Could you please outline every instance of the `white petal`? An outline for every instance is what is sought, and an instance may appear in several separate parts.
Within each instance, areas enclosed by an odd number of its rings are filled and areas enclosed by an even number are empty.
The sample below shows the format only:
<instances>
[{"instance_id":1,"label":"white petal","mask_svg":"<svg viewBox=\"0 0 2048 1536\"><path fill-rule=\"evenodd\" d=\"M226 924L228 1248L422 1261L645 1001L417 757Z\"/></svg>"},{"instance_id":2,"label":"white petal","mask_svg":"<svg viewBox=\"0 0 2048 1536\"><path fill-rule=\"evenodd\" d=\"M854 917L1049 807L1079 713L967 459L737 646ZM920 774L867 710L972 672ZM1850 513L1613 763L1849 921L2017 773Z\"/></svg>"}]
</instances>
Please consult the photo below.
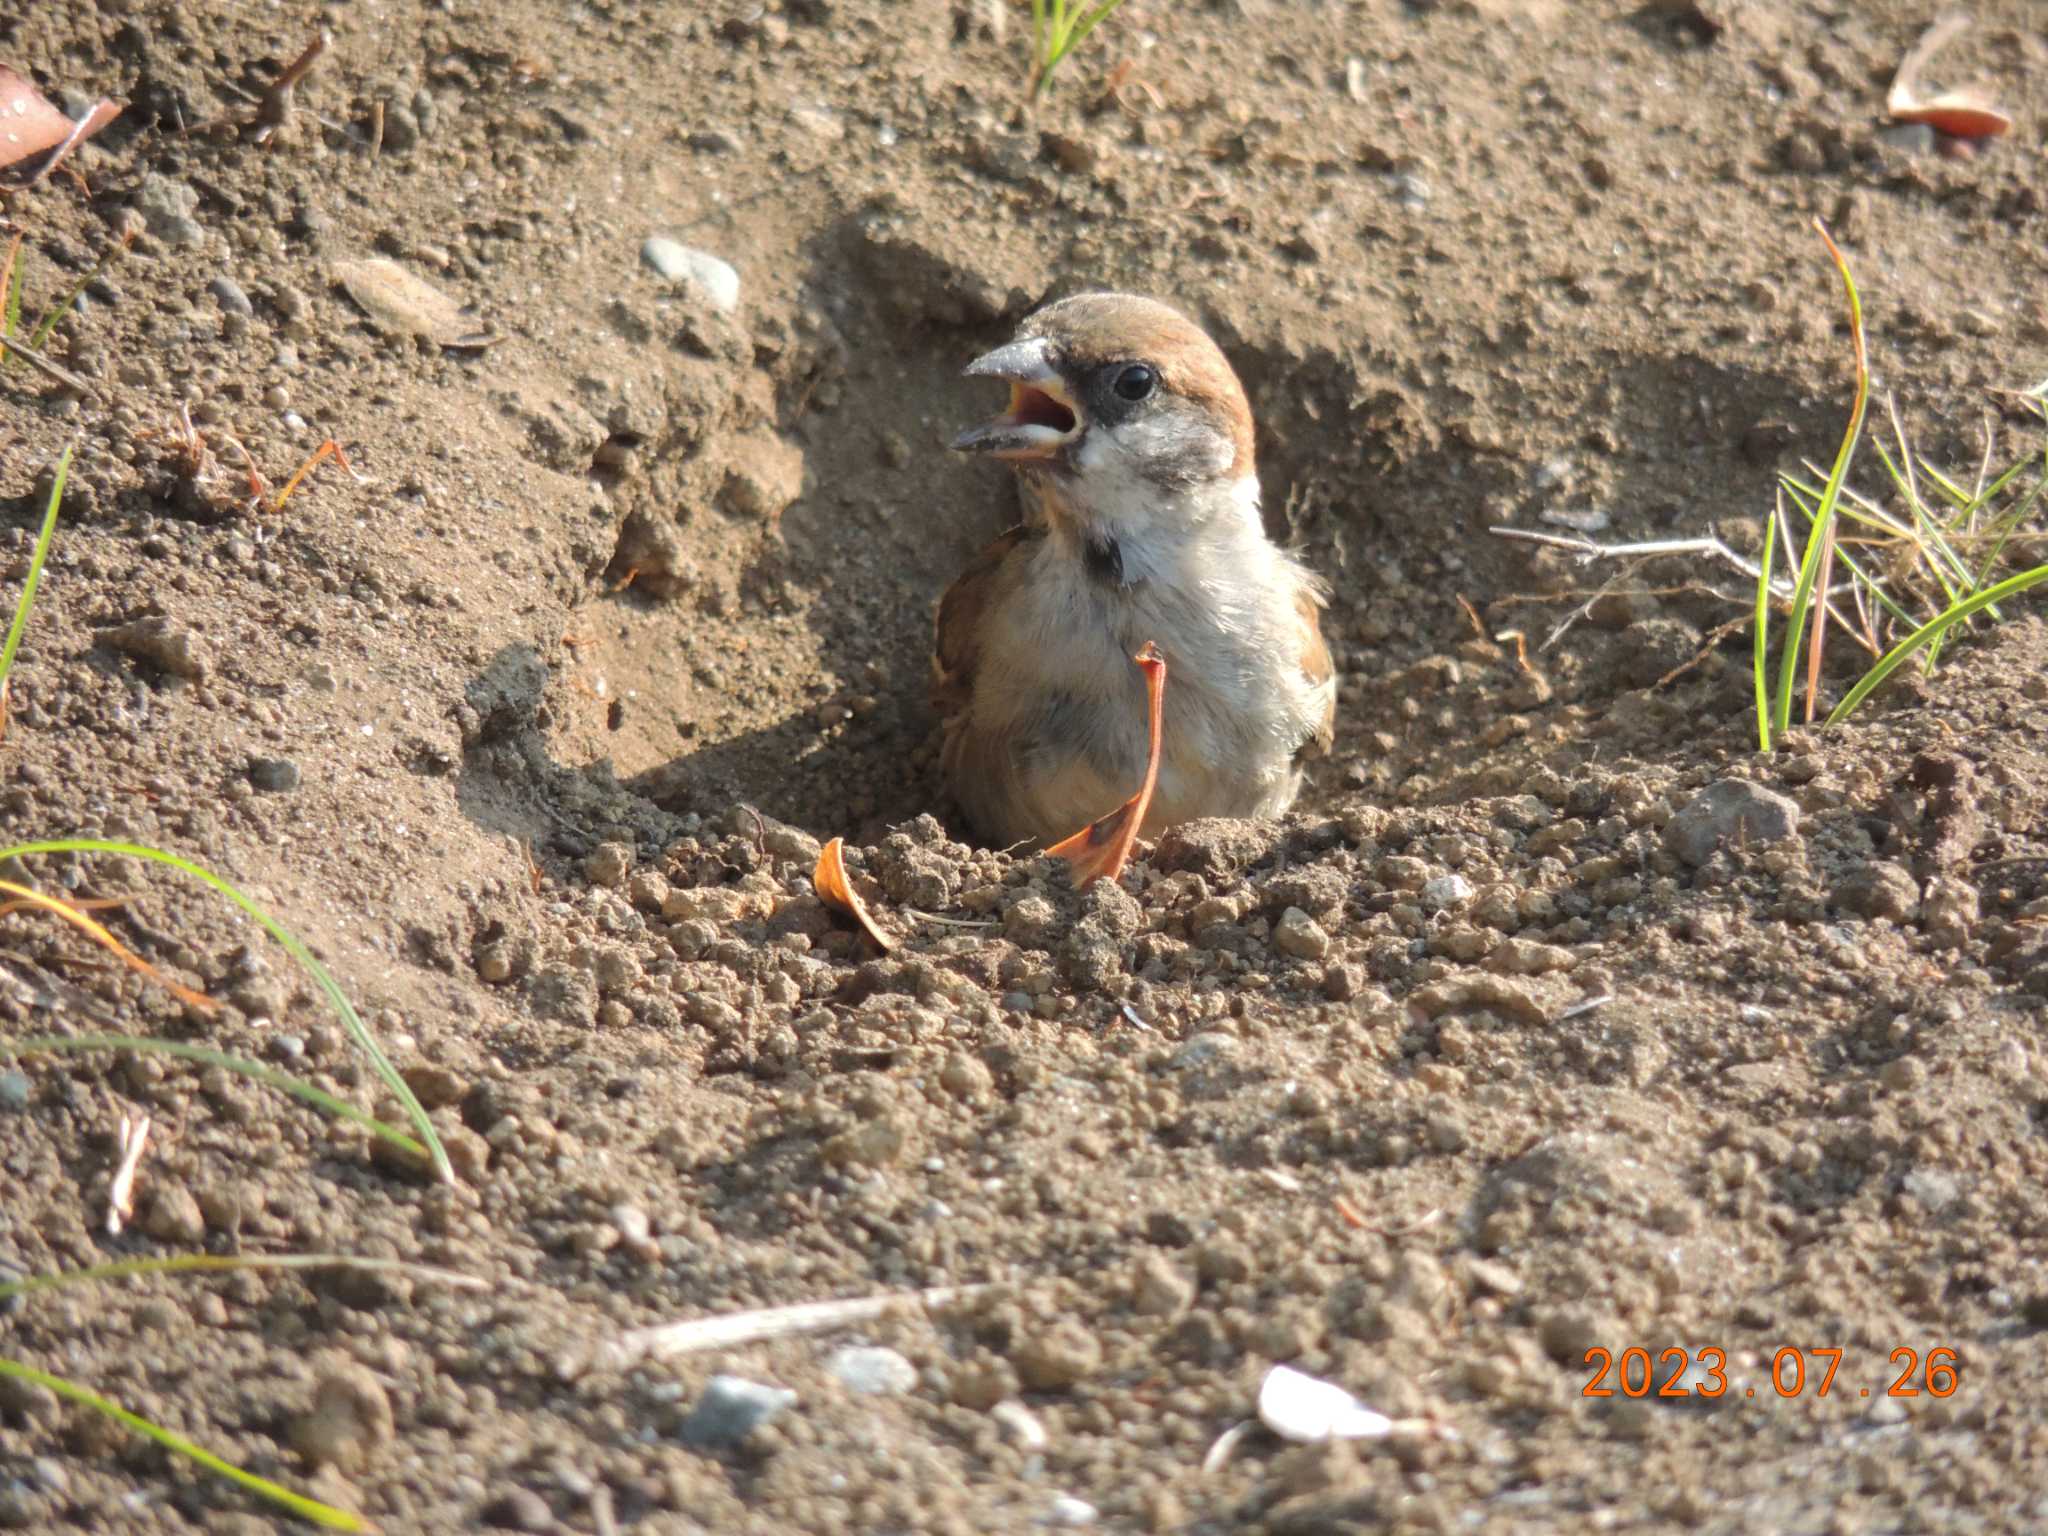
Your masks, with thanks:
<instances>
[{"instance_id":1,"label":"white petal","mask_svg":"<svg viewBox=\"0 0 2048 1536\"><path fill-rule=\"evenodd\" d=\"M1274 1366L1261 1383L1257 1407L1260 1420L1278 1437L1301 1443L1315 1443L1330 1439L1380 1438L1390 1433L1392 1420L1366 1407L1342 1388L1285 1366Z\"/></svg>"}]
</instances>

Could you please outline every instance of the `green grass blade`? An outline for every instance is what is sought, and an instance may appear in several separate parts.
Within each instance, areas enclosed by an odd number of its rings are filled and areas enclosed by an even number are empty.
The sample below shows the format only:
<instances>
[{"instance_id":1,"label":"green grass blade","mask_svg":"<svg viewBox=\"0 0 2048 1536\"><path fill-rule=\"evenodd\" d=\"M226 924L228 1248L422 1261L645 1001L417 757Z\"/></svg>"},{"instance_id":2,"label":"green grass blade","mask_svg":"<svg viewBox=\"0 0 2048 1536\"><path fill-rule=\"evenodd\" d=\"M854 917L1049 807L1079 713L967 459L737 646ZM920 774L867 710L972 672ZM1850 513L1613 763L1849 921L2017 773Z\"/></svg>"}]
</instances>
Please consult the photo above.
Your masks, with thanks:
<instances>
[{"instance_id":1,"label":"green grass blade","mask_svg":"<svg viewBox=\"0 0 2048 1536\"><path fill-rule=\"evenodd\" d=\"M1981 587L2012 536L2048 489L2048 476L2044 476L2015 506L1992 525L1993 533L1991 547L1977 574L1972 588Z\"/></svg>"},{"instance_id":2,"label":"green grass blade","mask_svg":"<svg viewBox=\"0 0 2048 1536\"><path fill-rule=\"evenodd\" d=\"M1895 539L1910 543L1915 541L1914 531L1886 514L1851 486L1844 484L1836 516ZM1780 484L1793 494L1794 503L1805 520L1811 522L1824 488L1781 472Z\"/></svg>"},{"instance_id":3,"label":"green grass blade","mask_svg":"<svg viewBox=\"0 0 2048 1536\"><path fill-rule=\"evenodd\" d=\"M0 305L0 326L8 338L18 336L21 307L22 268L21 255L22 238L18 233L11 245L5 273L0 275L0 289L4 289L5 298L4 305ZM19 361L10 351L5 359L10 367Z\"/></svg>"},{"instance_id":4,"label":"green grass blade","mask_svg":"<svg viewBox=\"0 0 2048 1536\"><path fill-rule=\"evenodd\" d=\"M207 1046L153 1037L118 1034L90 1034L74 1036L36 1036L18 1040L0 1040L0 1055L12 1056L40 1051L73 1051L128 1050L165 1055L223 1068L275 1088L358 1125L423 1161L431 1161L427 1148L401 1130L309 1082L249 1058L232 1055Z\"/></svg>"},{"instance_id":5,"label":"green grass blade","mask_svg":"<svg viewBox=\"0 0 2048 1536\"><path fill-rule=\"evenodd\" d=\"M1829 725L1846 719L1878 686L1922 648L1929 645L1975 613L2048 580L2048 564L2015 575L1950 607L1900 642L1863 675L1828 716Z\"/></svg>"},{"instance_id":6,"label":"green grass blade","mask_svg":"<svg viewBox=\"0 0 2048 1536\"><path fill-rule=\"evenodd\" d=\"M1067 43L1067 52L1079 46L1096 27L1118 8L1123 0L1103 0L1102 4L1093 12L1080 17Z\"/></svg>"},{"instance_id":7,"label":"green grass blade","mask_svg":"<svg viewBox=\"0 0 2048 1536\"><path fill-rule=\"evenodd\" d=\"M349 1033L403 1108L425 1146L437 1176L444 1182L454 1183L454 1174L445 1151L425 1111L331 974L289 930L272 918L232 884L199 865L170 852L143 845L104 839L79 838L32 841L0 849L0 860L46 853L95 852L130 856L170 866L221 892L253 918L297 960L326 996Z\"/></svg>"},{"instance_id":8,"label":"green grass blade","mask_svg":"<svg viewBox=\"0 0 2048 1536\"><path fill-rule=\"evenodd\" d=\"M355 1515L297 1493L241 1469L170 1430L129 1411L68 1379L52 1375L0 1356L0 1376L33 1383L65 1399L90 1408L143 1435L177 1455L183 1456L294 1514L329 1529L353 1532L370 1531L369 1523Z\"/></svg>"},{"instance_id":9,"label":"green grass blade","mask_svg":"<svg viewBox=\"0 0 2048 1536\"><path fill-rule=\"evenodd\" d=\"M1910 613L1886 592L1880 581L1869 574L1858 561L1838 545L1837 556L1861 585L1880 606L1895 619L1911 628L1923 621Z\"/></svg>"},{"instance_id":10,"label":"green grass blade","mask_svg":"<svg viewBox=\"0 0 2048 1536\"><path fill-rule=\"evenodd\" d=\"M1873 437L1872 445L1887 472L1906 498L1914 520L1913 543L1936 581L1942 587L1945 602L1952 602L1969 593L1967 586L1960 591L1951 578L1966 584L1969 580L1969 571L1946 538L1940 525L1928 513L1902 470L1897 467L1880 439ZM1941 557L1939 561L1926 557L1930 547Z\"/></svg>"},{"instance_id":11,"label":"green grass blade","mask_svg":"<svg viewBox=\"0 0 2048 1536\"><path fill-rule=\"evenodd\" d=\"M71 1285L167 1274L329 1269L342 1268L401 1274L466 1290L490 1290L490 1283L480 1278L401 1260L342 1254L252 1254L222 1255L186 1253L115 1261L80 1269L31 1276L0 1285L0 1302L39 1291L60 1289Z\"/></svg>"},{"instance_id":12,"label":"green grass blade","mask_svg":"<svg viewBox=\"0 0 2048 1536\"><path fill-rule=\"evenodd\" d=\"M9 674L25 628L52 539L75 446L74 442L67 445L60 459L43 521L3 650L0 650L0 683L4 681Z\"/></svg>"},{"instance_id":13,"label":"green grass blade","mask_svg":"<svg viewBox=\"0 0 2048 1536\"><path fill-rule=\"evenodd\" d=\"M1767 518L1766 523L1756 597L1753 637L1753 675L1760 752L1770 752L1772 743L1767 664L1769 608L1777 518Z\"/></svg>"},{"instance_id":14,"label":"green grass blade","mask_svg":"<svg viewBox=\"0 0 2048 1536\"><path fill-rule=\"evenodd\" d=\"M1860 298L1847 262L1818 217L1813 222L1833 257L1848 299L1856 358L1857 386L1850 420L1819 503L1800 562L1785 642L1782 648L1775 711L1776 730L1782 734L1790 729L1791 707L1803 635L1813 600L1813 590L1825 554L1830 550L1834 512L1860 435L1868 401L1868 375Z\"/></svg>"}]
</instances>

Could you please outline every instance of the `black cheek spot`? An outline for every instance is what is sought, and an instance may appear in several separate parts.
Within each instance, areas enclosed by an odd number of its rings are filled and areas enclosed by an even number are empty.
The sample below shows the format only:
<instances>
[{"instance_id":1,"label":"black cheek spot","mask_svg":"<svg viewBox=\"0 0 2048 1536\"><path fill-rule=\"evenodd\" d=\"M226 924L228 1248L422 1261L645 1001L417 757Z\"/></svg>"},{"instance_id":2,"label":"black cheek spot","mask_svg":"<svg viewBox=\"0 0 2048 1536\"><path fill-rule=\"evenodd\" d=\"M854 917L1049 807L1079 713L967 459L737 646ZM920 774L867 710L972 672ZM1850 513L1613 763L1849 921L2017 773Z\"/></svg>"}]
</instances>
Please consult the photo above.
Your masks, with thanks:
<instances>
[{"instance_id":1,"label":"black cheek spot","mask_svg":"<svg viewBox=\"0 0 2048 1536\"><path fill-rule=\"evenodd\" d=\"M1089 534L1084 543L1084 565L1090 576L1099 581L1121 587L1124 583L1124 570L1120 546L1115 540L1099 534Z\"/></svg>"}]
</instances>

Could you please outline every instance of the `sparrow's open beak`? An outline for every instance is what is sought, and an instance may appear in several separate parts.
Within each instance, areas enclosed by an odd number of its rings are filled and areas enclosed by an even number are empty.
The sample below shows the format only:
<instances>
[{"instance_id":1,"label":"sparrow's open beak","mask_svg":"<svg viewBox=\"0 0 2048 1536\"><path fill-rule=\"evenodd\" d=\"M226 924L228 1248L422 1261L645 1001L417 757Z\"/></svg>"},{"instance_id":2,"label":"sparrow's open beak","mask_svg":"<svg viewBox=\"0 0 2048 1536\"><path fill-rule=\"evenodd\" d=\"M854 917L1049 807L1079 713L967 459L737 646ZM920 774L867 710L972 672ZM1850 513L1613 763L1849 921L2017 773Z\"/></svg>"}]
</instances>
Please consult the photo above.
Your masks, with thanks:
<instances>
[{"instance_id":1,"label":"sparrow's open beak","mask_svg":"<svg viewBox=\"0 0 2048 1536\"><path fill-rule=\"evenodd\" d=\"M1059 375L1050 362L1044 340L1034 337L1008 344L976 360L964 371L967 377L987 377L1008 381L1012 389L1008 409L1000 416L963 432L950 444L956 451L985 453L1014 462L1049 459L1080 430L1076 407Z\"/></svg>"}]
</instances>

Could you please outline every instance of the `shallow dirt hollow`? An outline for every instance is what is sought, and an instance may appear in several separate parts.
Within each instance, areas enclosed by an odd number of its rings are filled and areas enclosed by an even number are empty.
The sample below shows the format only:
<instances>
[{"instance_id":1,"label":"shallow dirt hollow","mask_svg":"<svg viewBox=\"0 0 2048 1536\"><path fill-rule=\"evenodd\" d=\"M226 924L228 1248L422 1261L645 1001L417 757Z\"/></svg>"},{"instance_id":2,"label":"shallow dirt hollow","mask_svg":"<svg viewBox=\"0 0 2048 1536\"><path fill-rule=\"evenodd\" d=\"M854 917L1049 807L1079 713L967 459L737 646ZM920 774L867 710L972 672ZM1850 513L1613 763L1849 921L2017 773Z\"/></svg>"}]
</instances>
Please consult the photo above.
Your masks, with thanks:
<instances>
[{"instance_id":1,"label":"shallow dirt hollow","mask_svg":"<svg viewBox=\"0 0 2048 1536\"><path fill-rule=\"evenodd\" d=\"M1488 535L1491 525L1757 544L1776 470L1833 453L1851 386L1841 293L1808 221L1827 219L1862 281L1876 373L1937 465L2041 448L2010 394L2048 375L2042 15L2028 0L1986 4L1938 68L2021 110L2011 138L1960 160L1882 130L1883 88L1930 16L1907 4L1130 1L1023 111L1029 15L985 0L275 6L106 0L12 8L0 54L49 92L130 103L63 175L5 200L34 316L133 234L46 347L90 392L0 370L0 524L18 585L58 452L80 446L0 747L6 836L133 838L203 860L244 887L329 962L435 1115L461 1176L438 1187L372 1156L361 1134L241 1078L155 1057L23 1055L0 1077L0 1261L28 1273L158 1253L367 1253L461 1272L485 1291L381 1271L156 1279L38 1294L0 1317L0 1353L85 1383L243 1463L401 1530L1022 1531L1063 1523L1152 1532L2036 1531L2048 1524L2048 1434L2041 1426L2048 1157L2048 629L2023 601L1847 726L1754 751L1743 578L1698 559L1593 568ZM957 370L1047 296L1108 284L1178 300L1220 338L1254 397L1268 519L1334 586L1328 628L1343 676L1337 749L1284 825L1195 824L1079 897L1045 862L973 848L938 796L923 683L932 602L1014 507L1001 475L943 447L992 403ZM395 1113L290 959L222 901L126 857L38 858L28 873L63 893L114 898L123 942L228 1006L204 1019L34 915L0 917L0 1025L11 1035L115 1029L212 1042ZM262 1530L247 1497L36 1388L0 1383L0 1526ZM929 1287L974 1289L836 1330L622 1366L598 1346L646 1323ZM1384 1440L1293 1448L1256 1429L1203 1469L1276 1361L1333 1380L1410 1427ZM1724 1356L1724 1396L1586 1397L1588 1349ZM900 947L879 957L810 894L818 841L840 833ZM121 1114L155 1120L134 1230L100 1230ZM333 31L283 130L257 143L254 101L322 25ZM697 1413L714 1374L795 1394L743 1435ZM650 236L729 263L738 297L653 270ZM345 446L278 509L251 503L330 436ZM1953 1394L1924 1390L1940 1348L1957 1352ZM430 291L358 302L394 269Z\"/></svg>"}]
</instances>

